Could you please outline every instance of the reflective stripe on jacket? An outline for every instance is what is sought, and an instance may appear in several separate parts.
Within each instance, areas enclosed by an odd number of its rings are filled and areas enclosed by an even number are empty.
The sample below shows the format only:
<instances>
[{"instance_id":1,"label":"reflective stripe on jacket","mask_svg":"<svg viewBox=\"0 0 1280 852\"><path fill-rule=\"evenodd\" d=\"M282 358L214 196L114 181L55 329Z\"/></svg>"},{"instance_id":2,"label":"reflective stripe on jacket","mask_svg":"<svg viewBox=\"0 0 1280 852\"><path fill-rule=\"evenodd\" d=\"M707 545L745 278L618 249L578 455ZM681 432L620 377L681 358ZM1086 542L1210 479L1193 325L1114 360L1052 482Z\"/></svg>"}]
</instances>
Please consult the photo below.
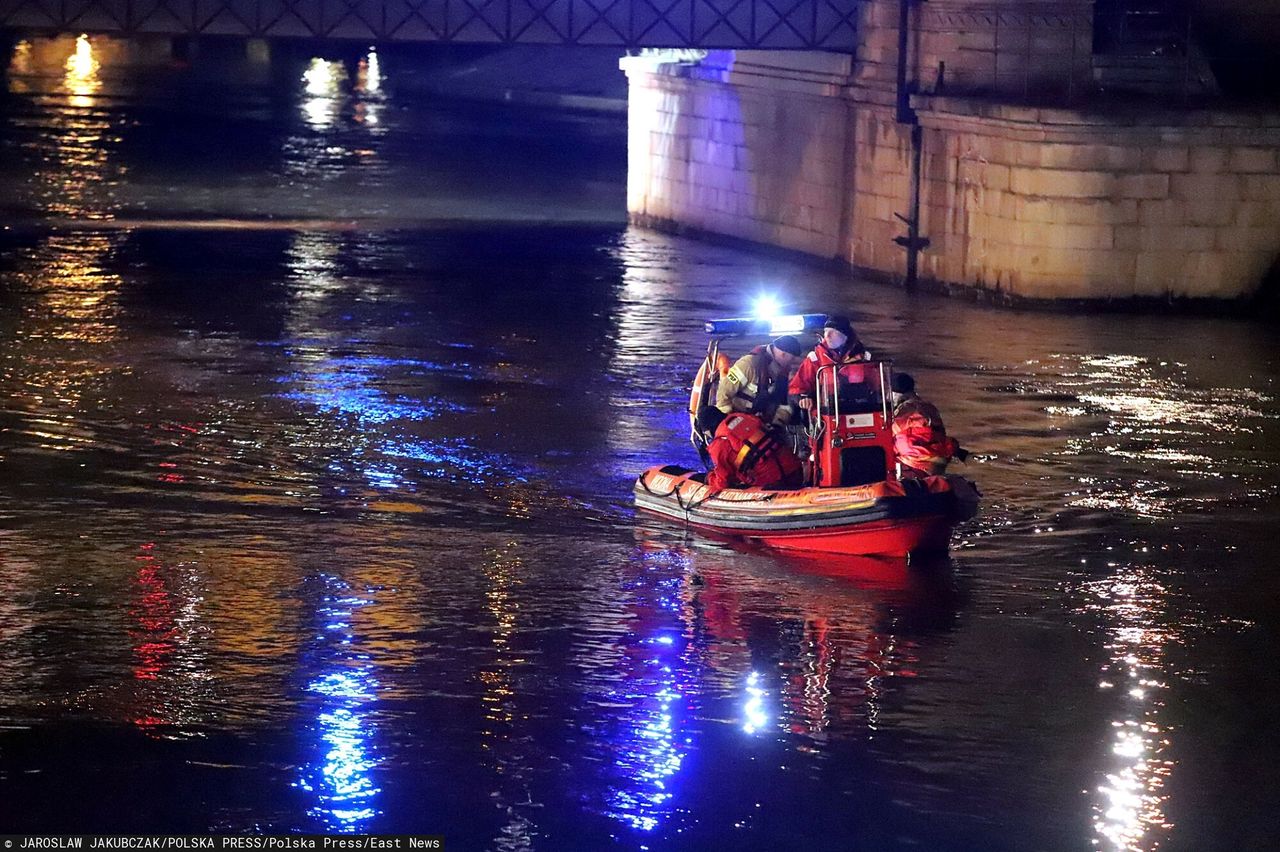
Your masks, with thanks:
<instances>
[{"instance_id":1,"label":"reflective stripe on jacket","mask_svg":"<svg viewBox=\"0 0 1280 852\"><path fill-rule=\"evenodd\" d=\"M772 418L779 405L785 403L782 391L786 376L781 366L770 356L767 346L758 346L739 359L720 380L717 390L716 405L723 413L743 412L766 418Z\"/></svg>"}]
</instances>

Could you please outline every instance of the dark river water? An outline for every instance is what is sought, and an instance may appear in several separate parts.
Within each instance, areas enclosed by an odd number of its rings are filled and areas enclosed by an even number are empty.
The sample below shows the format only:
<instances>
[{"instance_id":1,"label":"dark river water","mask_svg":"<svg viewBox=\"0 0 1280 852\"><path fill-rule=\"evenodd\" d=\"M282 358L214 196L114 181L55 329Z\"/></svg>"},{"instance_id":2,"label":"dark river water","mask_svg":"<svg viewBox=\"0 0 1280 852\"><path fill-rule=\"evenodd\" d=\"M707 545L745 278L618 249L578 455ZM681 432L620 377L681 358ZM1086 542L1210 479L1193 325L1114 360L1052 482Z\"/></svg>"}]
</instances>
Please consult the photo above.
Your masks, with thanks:
<instances>
[{"instance_id":1,"label":"dark river water","mask_svg":"<svg viewBox=\"0 0 1280 852\"><path fill-rule=\"evenodd\" d=\"M1277 330L1248 320L1025 314L912 295L787 261L629 228L622 223L626 130L613 118L452 104L371 86L352 60L323 93L309 95L305 61L275 60L269 82L210 82L179 66L110 75L110 44L85 54L69 40L17 49L0 100L0 169L7 223L0 233L0 831L442 833L450 850L1274 849L1280 792L1277 533L1280 475ZM911 372L976 458L961 468L986 494L980 516L957 530L950 559L930 566L779 556L728 548L632 512L632 478L655 462L695 463L683 411L706 317L743 314L756 292L777 292L795 308L850 312L864 341Z\"/></svg>"}]
</instances>

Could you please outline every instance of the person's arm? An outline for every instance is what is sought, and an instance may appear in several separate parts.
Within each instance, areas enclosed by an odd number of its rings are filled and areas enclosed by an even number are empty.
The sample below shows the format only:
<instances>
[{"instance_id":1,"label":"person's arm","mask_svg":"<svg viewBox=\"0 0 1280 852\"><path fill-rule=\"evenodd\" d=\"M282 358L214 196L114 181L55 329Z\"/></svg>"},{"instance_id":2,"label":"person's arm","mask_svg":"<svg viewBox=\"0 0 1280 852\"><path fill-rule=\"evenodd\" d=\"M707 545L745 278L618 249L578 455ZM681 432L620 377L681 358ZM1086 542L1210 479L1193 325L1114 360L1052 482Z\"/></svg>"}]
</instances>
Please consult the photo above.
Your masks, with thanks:
<instances>
[{"instance_id":1,"label":"person's arm","mask_svg":"<svg viewBox=\"0 0 1280 852\"><path fill-rule=\"evenodd\" d=\"M743 390L758 382L753 373L752 356L748 354L739 359L720 380L718 387L716 405L721 411L727 414L737 411L744 411L750 409L750 404L745 397L740 396Z\"/></svg>"},{"instance_id":2,"label":"person's arm","mask_svg":"<svg viewBox=\"0 0 1280 852\"><path fill-rule=\"evenodd\" d=\"M817 360L810 356L806 356L795 375L791 378L788 388L788 404L795 408L806 410L812 409L816 380Z\"/></svg>"},{"instance_id":3,"label":"person's arm","mask_svg":"<svg viewBox=\"0 0 1280 852\"><path fill-rule=\"evenodd\" d=\"M945 449L947 458L955 458L962 462L966 461L970 454L960 446L957 440L947 435L945 424L937 407L930 404L927 414L931 425L939 437L942 445Z\"/></svg>"},{"instance_id":4,"label":"person's arm","mask_svg":"<svg viewBox=\"0 0 1280 852\"><path fill-rule=\"evenodd\" d=\"M708 454L712 460L713 466L706 476L705 481L707 485L714 493L732 486L731 480L732 460L729 456L729 449L728 442L724 440L713 440L708 447Z\"/></svg>"},{"instance_id":5,"label":"person's arm","mask_svg":"<svg viewBox=\"0 0 1280 852\"><path fill-rule=\"evenodd\" d=\"M801 363L795 375L791 377L788 387L788 394L793 397L809 395L813 393L814 379L814 368L815 362L807 356Z\"/></svg>"},{"instance_id":6,"label":"person's arm","mask_svg":"<svg viewBox=\"0 0 1280 852\"><path fill-rule=\"evenodd\" d=\"M926 418L929 425L935 430L938 435L946 437L946 427L937 406L929 402L922 402L919 407L922 415Z\"/></svg>"},{"instance_id":7,"label":"person's arm","mask_svg":"<svg viewBox=\"0 0 1280 852\"><path fill-rule=\"evenodd\" d=\"M718 384L715 404L720 411L726 414L732 413L734 409L733 401L741 386L741 375L735 366L722 376Z\"/></svg>"},{"instance_id":8,"label":"person's arm","mask_svg":"<svg viewBox=\"0 0 1280 852\"><path fill-rule=\"evenodd\" d=\"M706 483L708 487L713 493L721 491L731 486L728 476L723 467L716 465L706 476Z\"/></svg>"}]
</instances>

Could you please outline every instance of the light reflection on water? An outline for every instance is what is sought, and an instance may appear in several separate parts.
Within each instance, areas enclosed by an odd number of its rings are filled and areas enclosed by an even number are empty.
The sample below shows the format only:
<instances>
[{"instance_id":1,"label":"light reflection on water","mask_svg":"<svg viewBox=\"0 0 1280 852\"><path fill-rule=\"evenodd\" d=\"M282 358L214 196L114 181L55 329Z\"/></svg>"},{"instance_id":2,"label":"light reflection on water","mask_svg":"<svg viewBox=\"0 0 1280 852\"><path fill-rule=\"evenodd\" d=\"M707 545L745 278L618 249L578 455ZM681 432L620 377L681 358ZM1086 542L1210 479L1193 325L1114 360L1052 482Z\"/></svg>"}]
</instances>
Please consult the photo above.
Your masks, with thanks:
<instances>
[{"instance_id":1,"label":"light reflection on water","mask_svg":"<svg viewBox=\"0 0 1280 852\"><path fill-rule=\"evenodd\" d=\"M580 314L589 333L532 325L491 306L473 323L452 289L394 270L423 259L412 238L322 230L290 233L270 242L279 297L252 303L275 321L208 333L187 314L152 315L123 259L140 251L130 235L87 232L44 236L12 254L10 339L4 358L7 511L27 528L0 553L14 597L36 602L0 612L5 624L52 606L32 593L49 565L92 576L107 608L119 587L129 620L94 624L90 641L119 655L93 658L92 675L23 676L68 642L43 629L16 633L3 707L23 706L22 688L127 725L173 743L228 729L259 740L288 719L308 752L287 781L307 805L277 819L288 829L358 830L412 823L398 794L421 776L446 777L494 806L473 826L478 843L509 850L559 844L566 821L585 820L583 846L610 839L697 849L728 831L763 831L773 796L798 818L815 819L849 797L903 822L899 830L930 849L959 846L900 814L917 811L990 840L974 814L1063 814L1038 824L1037 845L1048 848L1090 838L1115 849L1141 849L1177 836L1186 809L1169 792L1185 782L1176 755L1194 742L1169 716L1188 654L1213 653L1187 636L1225 600L1191 612L1172 560L1196 542L1162 523L1196 524L1190 509L1206 499L1244 523L1247 496L1272 484L1275 459L1257 444L1277 415L1272 387L1241 388L1164 356L1062 355L968 380L917 366L963 439L988 417L977 475L990 503L956 565L939 572L861 561L787 559L728 550L653 522L657 542L636 550L626 496L630 473L649 462L688 458L677 377L703 341L679 321L697 310L682 287L681 247L723 265L724 253L633 231L601 250L626 271L617 289L591 290L607 309ZM990 648L1034 649L1046 632L1060 644L1019 658L1062 673L1036 683L1056 704L1086 708L1050 736L1019 670ZM156 543L122 580L81 565L78 549L123 536ZM338 579L335 540L363 549L401 540L407 554L374 575ZM435 675L453 682L449 711L419 707ZM416 631L447 618L430 672ZM895 320L875 313L858 321L870 341L892 338ZM1198 527L1219 552L1195 556L1221 568L1231 537ZM445 743L415 744L421 731L448 719L453 736ZM58 506L103 506L69 529ZM319 557L322 595L302 580ZM84 461L50 476L46 467L65 455ZM856 835L855 808L832 823ZM219 811L217 825L238 825L240 811ZM606 473L583 475L578 458Z\"/></svg>"},{"instance_id":2,"label":"light reflection on water","mask_svg":"<svg viewBox=\"0 0 1280 852\"><path fill-rule=\"evenodd\" d=\"M365 231L349 226L332 216L303 229L236 231L201 241L188 232L59 231L3 243L0 368L0 622L6 653L0 663L0 796L33 829L66 824L73 801L38 785L71 782L82 755L42 727L55 716L130 734L118 771L185 766L200 742L238 740L243 796L211 786L173 811L155 804L156 824L339 830L441 828L418 791L455 797L459 834L477 848L719 848L729 836L749 847L848 838L848 847L961 849L1244 845L1219 813L1234 800L1269 805L1244 776L1208 785L1198 774L1244 711L1276 695L1237 695L1231 684L1266 684L1274 650L1256 610L1278 592L1267 558L1277 495L1275 340L1252 324L1170 318L1142 322L998 313L851 283L847 277L636 230ZM635 549L631 477L649 463L693 461L683 410L689 374L706 345L697 323L710 314L736 314L762 281L792 293L797 306L846 308L872 349L894 353L982 458L965 467L987 493L983 516L961 531L955 561L938 572L733 551L660 525L656 544ZM126 169L102 95L112 84L102 41L93 37L89 63L74 39L15 50L8 79L15 97L57 96L39 117L50 162L31 171L40 210L60 216L115 215L109 185ZM271 155L304 196L329 181L346 194L368 174L408 179L382 156L394 136L375 53L310 93L296 74ZM122 813L135 810L133 793L99 784L91 793ZM1258 765L1276 757L1273 743L1258 739Z\"/></svg>"},{"instance_id":3,"label":"light reflection on water","mask_svg":"<svg viewBox=\"0 0 1280 852\"><path fill-rule=\"evenodd\" d=\"M1053 417L1080 421L1086 430L1069 436L1059 454L1065 457L1098 456L1117 462L1102 474L1081 472L1071 505L1084 508L1121 511L1148 518L1200 511L1204 502L1196 481L1224 476L1206 448L1226 446L1238 436L1261 435L1268 418L1263 408L1274 402L1273 394L1253 388L1199 387L1189 385L1187 363L1159 361L1139 356L1089 354L1081 356L1059 356L1043 364L1043 368L1059 375L1033 391L1055 397L1068 395L1082 405L1050 405L1044 410ZM1275 462L1258 458L1243 472L1248 481L1263 478ZM1145 474L1157 464L1167 475L1156 479Z\"/></svg>"},{"instance_id":4,"label":"light reflection on water","mask_svg":"<svg viewBox=\"0 0 1280 852\"><path fill-rule=\"evenodd\" d=\"M87 35L82 34L76 40L74 52L68 58L66 64L66 86L73 96L70 103L74 106L81 107L91 106L93 102L89 97L101 88L101 81L99 77L100 62L95 58L91 43Z\"/></svg>"},{"instance_id":5,"label":"light reflection on water","mask_svg":"<svg viewBox=\"0 0 1280 852\"><path fill-rule=\"evenodd\" d=\"M329 61L314 57L303 76L305 96L300 107L307 123L314 130L322 131L330 128L336 123L338 112L342 105L342 88L347 79L346 71L341 62Z\"/></svg>"},{"instance_id":6,"label":"light reflection on water","mask_svg":"<svg viewBox=\"0 0 1280 852\"><path fill-rule=\"evenodd\" d=\"M769 716L766 703L766 692L761 683L760 673L752 671L747 679L745 690L747 698L743 708L744 721L743 726L744 733L753 734L764 729L769 724Z\"/></svg>"},{"instance_id":7,"label":"light reflection on water","mask_svg":"<svg viewBox=\"0 0 1280 852\"><path fill-rule=\"evenodd\" d=\"M214 679L208 660L209 628L203 615L204 598L198 566L187 564L166 565L157 554L154 542L141 545L133 560L136 567L133 598L130 610L136 689L133 694L132 723L151 736L176 738L191 735L207 720Z\"/></svg>"},{"instance_id":8,"label":"light reflection on water","mask_svg":"<svg viewBox=\"0 0 1280 852\"><path fill-rule=\"evenodd\" d=\"M316 737L317 756L305 765L295 785L313 796L314 803L306 812L328 831L359 833L380 813L376 800L381 790L371 777L379 762L375 742L376 729L372 722L379 686L370 657L359 641L354 625L358 608L373 604L372 600L354 594L348 584L331 575L319 578L325 590L316 614L316 635L313 653L319 665L317 675L303 688L315 697L314 721L306 729Z\"/></svg>"},{"instance_id":9,"label":"light reflection on water","mask_svg":"<svg viewBox=\"0 0 1280 852\"><path fill-rule=\"evenodd\" d=\"M56 321L45 325L36 333L73 343L102 344L115 340L120 335L118 327L120 276L104 267L119 243L113 235L97 233L70 233L49 236L29 253L29 269L17 277L18 284L39 302L30 309L46 313Z\"/></svg>"},{"instance_id":10,"label":"light reflection on water","mask_svg":"<svg viewBox=\"0 0 1280 852\"><path fill-rule=\"evenodd\" d=\"M384 133L381 120L385 98L382 88L383 74L376 50L372 49L357 62L354 81L350 80L346 66L340 61L312 58L302 76L303 92L300 108L306 124L314 131L327 131L336 128L344 111L351 108L351 119L355 124L367 127L372 134Z\"/></svg>"},{"instance_id":11,"label":"light reflection on water","mask_svg":"<svg viewBox=\"0 0 1280 852\"><path fill-rule=\"evenodd\" d=\"M1161 611L1169 593L1155 580L1150 566L1135 565L1106 580L1085 584L1081 591L1093 598L1084 610L1103 619L1110 636L1098 686L1117 706L1110 755L1104 762L1103 778L1095 789L1093 826L1099 842L1106 848L1129 851L1154 848L1173 826L1166 814L1168 796L1164 788L1176 765L1168 756L1173 738L1172 726L1165 720L1167 681L1166 647L1183 641L1173 630L1162 623Z\"/></svg>"},{"instance_id":12,"label":"light reflection on water","mask_svg":"<svg viewBox=\"0 0 1280 852\"><path fill-rule=\"evenodd\" d=\"M534 800L529 776L533 773L519 710L520 695L517 680L530 662L514 644L520 630L520 595L525 567L518 542L512 541L485 552L483 570L489 585L485 594L486 608L491 618L491 663L478 673L483 689L481 699L483 706L482 748L486 751L486 761L496 776L492 798L505 816L499 831L492 839L492 847L500 852L520 852L534 848L539 832L535 816L544 803Z\"/></svg>"},{"instance_id":13,"label":"light reflection on water","mask_svg":"<svg viewBox=\"0 0 1280 852\"><path fill-rule=\"evenodd\" d=\"M59 99L50 103L47 117L26 119L31 122L47 122L47 130L27 144L31 152L40 154L28 179L34 203L44 215L67 218L111 219L115 205L104 198L129 171L112 153L121 141L114 128L110 113L100 108L98 98L103 87L99 52L117 53L120 42L92 38L82 34L74 39L64 36L38 43L38 47L25 40L17 45L10 59L7 78L9 91L15 94L39 94L48 91L49 97Z\"/></svg>"},{"instance_id":14,"label":"light reflection on water","mask_svg":"<svg viewBox=\"0 0 1280 852\"><path fill-rule=\"evenodd\" d=\"M686 587L688 563L680 554L656 554L645 552L641 557L646 570L635 579L638 588L633 611L634 626L621 649L625 678L616 680L608 701L619 709L617 717L609 725L616 785L604 797L610 815L635 830L651 833L669 818L675 805L680 770L688 752L694 747L688 716L694 707L690 694L697 679L698 655L689 636Z\"/></svg>"},{"instance_id":15,"label":"light reflection on water","mask_svg":"<svg viewBox=\"0 0 1280 852\"><path fill-rule=\"evenodd\" d=\"M280 222L311 222L320 227L346 227L353 221L390 225L460 220L622 222L623 177L614 173L626 161L623 129L619 116L589 118L595 138L586 157L540 135L546 122L578 132L582 117L529 110L511 141L494 138L487 109L408 93L392 84L433 65L432 56L393 50L390 58L371 48L358 56L341 44L327 47L345 58L299 56L298 46L285 43L266 53L226 40L191 57L178 54L168 40L143 35L137 41L93 35L26 38L0 59L9 96L0 123L0 179L10 200L5 206L18 221L37 221L43 216L77 222L91 220L145 226L183 222L195 227L271 227ZM526 183L539 184L531 198Z\"/></svg>"},{"instance_id":16,"label":"light reflection on water","mask_svg":"<svg viewBox=\"0 0 1280 852\"><path fill-rule=\"evenodd\" d=\"M393 395L369 385L397 367L413 370L430 370L433 366L415 362L389 363L387 359L340 356L315 364L306 375L298 378L306 385L306 389L285 394L286 399L310 402L322 413L338 416L350 416L371 426L396 421L416 421L433 419L444 413L462 411L463 407L446 399L435 398L415 399L405 395Z\"/></svg>"}]
</instances>

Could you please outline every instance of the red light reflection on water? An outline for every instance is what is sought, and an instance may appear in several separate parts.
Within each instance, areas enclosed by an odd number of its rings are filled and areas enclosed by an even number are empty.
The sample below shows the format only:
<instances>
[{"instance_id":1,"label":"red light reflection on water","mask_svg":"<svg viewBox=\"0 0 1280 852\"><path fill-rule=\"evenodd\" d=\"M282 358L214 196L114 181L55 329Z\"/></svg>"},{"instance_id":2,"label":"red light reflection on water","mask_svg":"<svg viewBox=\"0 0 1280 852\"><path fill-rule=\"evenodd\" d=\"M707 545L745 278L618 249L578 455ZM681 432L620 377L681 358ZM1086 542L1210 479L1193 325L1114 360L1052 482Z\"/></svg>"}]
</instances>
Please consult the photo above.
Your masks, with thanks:
<instances>
[{"instance_id":1,"label":"red light reflection on water","mask_svg":"<svg viewBox=\"0 0 1280 852\"><path fill-rule=\"evenodd\" d=\"M174 653L176 632L175 611L171 595L162 572L162 566L154 555L155 543L147 543L140 547L141 553L133 558L138 564L134 578L135 602L129 612L136 626L130 631L134 644L134 678L138 680L156 681L166 669ZM146 715L134 719L135 724L146 727L161 723L154 716Z\"/></svg>"}]
</instances>

